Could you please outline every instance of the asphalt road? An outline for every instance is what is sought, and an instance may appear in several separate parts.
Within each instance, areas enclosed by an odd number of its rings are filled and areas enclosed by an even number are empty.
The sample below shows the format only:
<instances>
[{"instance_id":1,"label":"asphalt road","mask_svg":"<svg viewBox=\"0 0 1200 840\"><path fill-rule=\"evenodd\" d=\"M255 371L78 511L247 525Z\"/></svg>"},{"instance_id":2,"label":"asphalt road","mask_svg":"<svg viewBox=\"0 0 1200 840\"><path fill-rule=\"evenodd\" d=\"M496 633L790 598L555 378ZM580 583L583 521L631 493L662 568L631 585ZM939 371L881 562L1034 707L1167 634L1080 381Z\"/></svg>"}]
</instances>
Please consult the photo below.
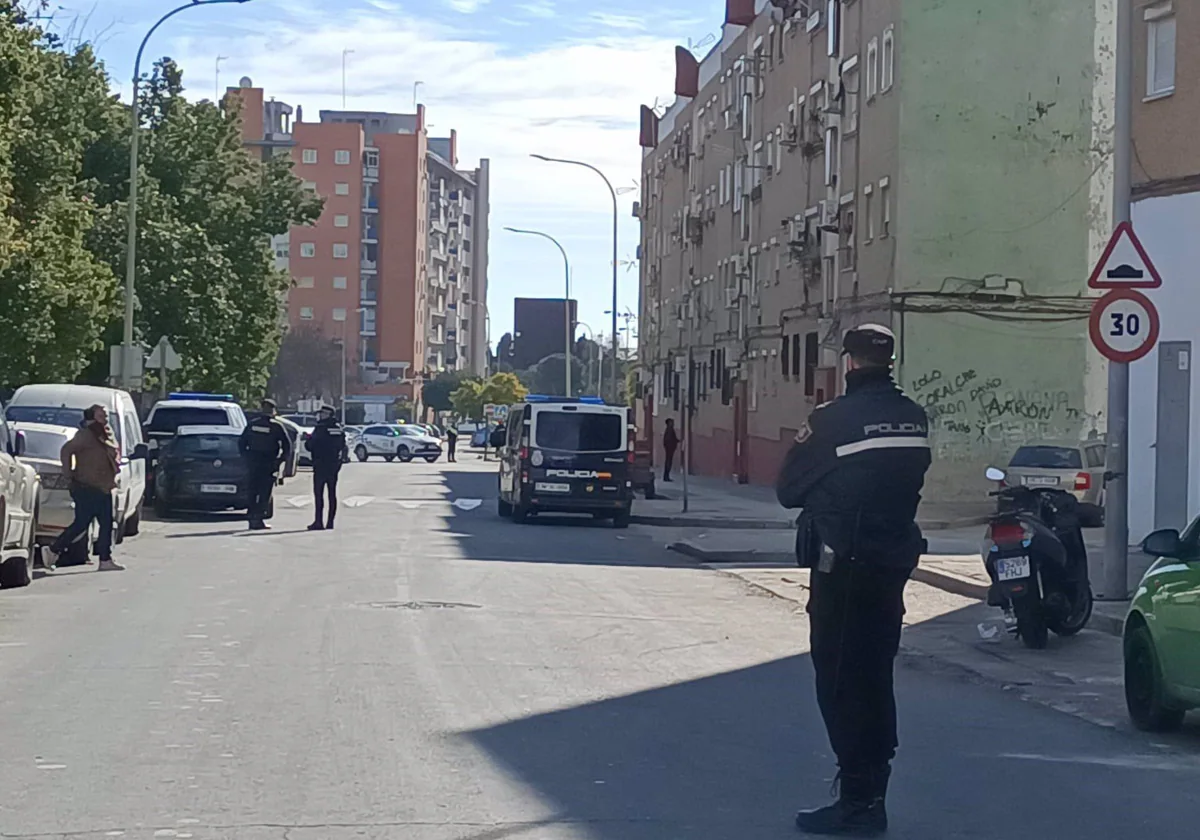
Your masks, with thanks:
<instances>
[{"instance_id":1,"label":"asphalt road","mask_svg":"<svg viewBox=\"0 0 1200 840\"><path fill-rule=\"evenodd\" d=\"M494 472L473 458L457 465L354 463L344 469L338 531L305 533L312 507L282 500L270 533L249 534L240 521L222 516L154 525L119 549L126 573L65 570L20 591L0 592L0 837L485 840L517 838L536 840L750 840L791 837L794 808L824 801L832 766L813 700L803 612L727 576L693 567L664 548L652 529L621 531L587 521L511 525L495 517ZM908 662L900 670L903 746L892 797L893 838L1195 838L1200 819L1200 752L1093 726L935 667ZM282 490L285 497L305 493L308 474Z\"/></svg>"}]
</instances>

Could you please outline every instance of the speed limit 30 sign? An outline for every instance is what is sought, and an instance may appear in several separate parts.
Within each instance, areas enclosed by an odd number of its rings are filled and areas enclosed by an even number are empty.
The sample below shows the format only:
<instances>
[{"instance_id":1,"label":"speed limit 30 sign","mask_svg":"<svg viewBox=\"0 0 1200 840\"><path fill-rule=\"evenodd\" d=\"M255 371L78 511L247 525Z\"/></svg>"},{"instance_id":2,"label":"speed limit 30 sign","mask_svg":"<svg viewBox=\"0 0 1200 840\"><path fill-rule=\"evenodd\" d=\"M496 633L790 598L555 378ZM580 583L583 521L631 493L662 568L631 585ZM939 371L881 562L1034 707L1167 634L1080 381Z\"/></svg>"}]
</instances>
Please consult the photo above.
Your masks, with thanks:
<instances>
[{"instance_id":1,"label":"speed limit 30 sign","mask_svg":"<svg viewBox=\"0 0 1200 840\"><path fill-rule=\"evenodd\" d=\"M1142 358L1153 349L1158 339L1160 328L1159 315L1151 300L1145 295L1133 289L1126 288L1113 290L1097 300L1092 306L1089 329L1092 342L1099 352L1112 362L1129 363Z\"/></svg>"}]
</instances>

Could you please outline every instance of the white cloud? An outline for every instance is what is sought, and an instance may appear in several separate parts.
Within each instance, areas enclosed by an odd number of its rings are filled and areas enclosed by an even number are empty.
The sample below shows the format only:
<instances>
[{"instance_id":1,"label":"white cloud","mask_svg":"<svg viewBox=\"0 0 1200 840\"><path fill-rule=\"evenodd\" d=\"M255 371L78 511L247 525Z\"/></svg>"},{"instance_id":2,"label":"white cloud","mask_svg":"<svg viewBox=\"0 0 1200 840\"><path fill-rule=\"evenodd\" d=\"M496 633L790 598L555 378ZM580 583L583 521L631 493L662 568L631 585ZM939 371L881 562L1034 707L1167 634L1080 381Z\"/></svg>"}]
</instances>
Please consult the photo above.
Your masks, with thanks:
<instances>
[{"instance_id":1,"label":"white cloud","mask_svg":"<svg viewBox=\"0 0 1200 840\"><path fill-rule=\"evenodd\" d=\"M531 17L543 19L550 19L556 17L558 13L555 4L546 0L533 0L533 2L526 2L517 4L513 7Z\"/></svg>"},{"instance_id":2,"label":"white cloud","mask_svg":"<svg viewBox=\"0 0 1200 840\"><path fill-rule=\"evenodd\" d=\"M490 1L488 0L446 0L447 5L455 11L464 14L473 14Z\"/></svg>"},{"instance_id":3,"label":"white cloud","mask_svg":"<svg viewBox=\"0 0 1200 840\"><path fill-rule=\"evenodd\" d=\"M631 15L616 14L600 12L592 12L589 16L589 20L596 25L613 29L632 31L645 31L648 27L648 20Z\"/></svg>"}]
</instances>

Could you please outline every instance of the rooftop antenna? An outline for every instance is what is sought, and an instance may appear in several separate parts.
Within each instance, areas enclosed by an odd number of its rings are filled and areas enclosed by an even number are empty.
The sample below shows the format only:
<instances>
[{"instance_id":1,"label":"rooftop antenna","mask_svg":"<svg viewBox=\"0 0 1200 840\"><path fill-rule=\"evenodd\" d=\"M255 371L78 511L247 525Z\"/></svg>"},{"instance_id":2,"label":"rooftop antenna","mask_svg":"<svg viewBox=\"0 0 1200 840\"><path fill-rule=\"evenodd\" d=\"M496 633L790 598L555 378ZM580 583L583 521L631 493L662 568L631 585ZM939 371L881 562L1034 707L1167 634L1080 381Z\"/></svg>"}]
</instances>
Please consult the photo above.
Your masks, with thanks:
<instances>
[{"instance_id":1,"label":"rooftop antenna","mask_svg":"<svg viewBox=\"0 0 1200 840\"><path fill-rule=\"evenodd\" d=\"M413 107L415 112L418 105L418 92L419 88L425 84L423 81L415 81L413 87Z\"/></svg>"},{"instance_id":2,"label":"rooftop antenna","mask_svg":"<svg viewBox=\"0 0 1200 840\"><path fill-rule=\"evenodd\" d=\"M343 49L342 54L342 107L344 111L346 108L346 59L349 54L352 54L356 51L352 49Z\"/></svg>"},{"instance_id":3,"label":"rooftop antenna","mask_svg":"<svg viewBox=\"0 0 1200 840\"><path fill-rule=\"evenodd\" d=\"M221 101L220 92L220 66L223 61L227 60L227 56L218 55L215 60L214 102L219 106Z\"/></svg>"}]
</instances>

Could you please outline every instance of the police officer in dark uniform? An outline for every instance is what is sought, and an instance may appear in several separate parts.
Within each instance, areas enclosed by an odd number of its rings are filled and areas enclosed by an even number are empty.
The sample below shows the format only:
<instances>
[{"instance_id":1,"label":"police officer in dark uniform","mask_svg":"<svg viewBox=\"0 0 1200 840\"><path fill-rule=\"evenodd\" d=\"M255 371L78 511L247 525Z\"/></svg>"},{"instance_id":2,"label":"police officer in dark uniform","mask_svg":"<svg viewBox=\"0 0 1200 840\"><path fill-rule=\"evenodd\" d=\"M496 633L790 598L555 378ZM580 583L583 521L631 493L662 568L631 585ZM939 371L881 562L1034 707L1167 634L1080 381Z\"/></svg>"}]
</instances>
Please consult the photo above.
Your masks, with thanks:
<instances>
[{"instance_id":1,"label":"police officer in dark uniform","mask_svg":"<svg viewBox=\"0 0 1200 840\"><path fill-rule=\"evenodd\" d=\"M308 440L308 445L313 467L313 485L315 505L315 519L308 529L313 530L333 529L337 508L337 483L341 467L346 454L346 440L344 430L338 423L332 406L322 405L318 414L318 421ZM323 519L326 491L329 500L328 519Z\"/></svg>"},{"instance_id":2,"label":"police officer in dark uniform","mask_svg":"<svg viewBox=\"0 0 1200 840\"><path fill-rule=\"evenodd\" d=\"M901 635L904 587L926 546L915 520L924 478L931 461L926 411L902 393L891 377L896 338L885 326L864 325L846 333L842 350L849 360L845 395L813 410L787 457L777 483L778 498L785 508L802 510L798 523L797 554L800 565L811 569L810 632L818 702L838 765L839 800L830 806L797 814L796 827L809 834L874 837L887 829L885 799L892 760L898 747L893 672Z\"/></svg>"},{"instance_id":3,"label":"police officer in dark uniform","mask_svg":"<svg viewBox=\"0 0 1200 840\"><path fill-rule=\"evenodd\" d=\"M239 446L249 464L250 498L248 516L250 530L265 530L271 528L265 521L275 483L282 464L291 459L291 442L285 427L276 417L276 405L273 400L265 399L260 402L260 412L249 417L249 424L240 437Z\"/></svg>"}]
</instances>

